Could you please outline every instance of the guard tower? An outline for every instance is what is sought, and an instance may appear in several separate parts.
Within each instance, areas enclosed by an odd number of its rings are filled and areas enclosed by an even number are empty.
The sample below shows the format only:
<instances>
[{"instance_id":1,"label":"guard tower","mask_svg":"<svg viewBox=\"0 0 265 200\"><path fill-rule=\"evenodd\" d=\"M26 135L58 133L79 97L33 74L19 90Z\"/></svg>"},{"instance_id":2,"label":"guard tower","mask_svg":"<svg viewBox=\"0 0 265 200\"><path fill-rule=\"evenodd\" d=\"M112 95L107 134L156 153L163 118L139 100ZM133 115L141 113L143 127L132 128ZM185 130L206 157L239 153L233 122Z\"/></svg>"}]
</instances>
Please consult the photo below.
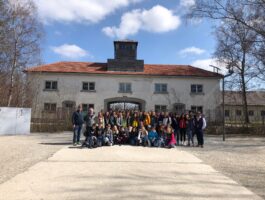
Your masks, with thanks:
<instances>
[{"instance_id":1,"label":"guard tower","mask_svg":"<svg viewBox=\"0 0 265 200\"><path fill-rule=\"evenodd\" d=\"M137 49L138 43L137 41L127 40L124 40L120 41L114 41L114 59L108 59L107 63L108 69L108 71L127 71L140 72L144 70L144 60L137 60Z\"/></svg>"}]
</instances>

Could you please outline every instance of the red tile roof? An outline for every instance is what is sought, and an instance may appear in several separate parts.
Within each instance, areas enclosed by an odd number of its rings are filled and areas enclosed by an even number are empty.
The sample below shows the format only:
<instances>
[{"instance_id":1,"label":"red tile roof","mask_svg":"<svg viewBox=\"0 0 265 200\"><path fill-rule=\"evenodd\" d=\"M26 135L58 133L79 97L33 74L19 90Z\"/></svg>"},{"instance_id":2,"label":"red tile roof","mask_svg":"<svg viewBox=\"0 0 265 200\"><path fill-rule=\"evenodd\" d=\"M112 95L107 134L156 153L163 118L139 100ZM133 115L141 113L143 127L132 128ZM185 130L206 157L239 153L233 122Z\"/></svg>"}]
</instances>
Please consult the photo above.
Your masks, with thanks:
<instances>
[{"instance_id":1,"label":"red tile roof","mask_svg":"<svg viewBox=\"0 0 265 200\"><path fill-rule=\"evenodd\" d=\"M208 77L217 77L221 78L222 75L212 72L208 71L188 65L170 65L148 64L144 64L144 71L140 72L112 71L107 71L107 63L103 63L81 62L56 62L58 63L47 64L34 67L26 69L25 72L37 72L60 73L79 73L98 74L102 74L125 75L142 75L165 76L185 76Z\"/></svg>"}]
</instances>

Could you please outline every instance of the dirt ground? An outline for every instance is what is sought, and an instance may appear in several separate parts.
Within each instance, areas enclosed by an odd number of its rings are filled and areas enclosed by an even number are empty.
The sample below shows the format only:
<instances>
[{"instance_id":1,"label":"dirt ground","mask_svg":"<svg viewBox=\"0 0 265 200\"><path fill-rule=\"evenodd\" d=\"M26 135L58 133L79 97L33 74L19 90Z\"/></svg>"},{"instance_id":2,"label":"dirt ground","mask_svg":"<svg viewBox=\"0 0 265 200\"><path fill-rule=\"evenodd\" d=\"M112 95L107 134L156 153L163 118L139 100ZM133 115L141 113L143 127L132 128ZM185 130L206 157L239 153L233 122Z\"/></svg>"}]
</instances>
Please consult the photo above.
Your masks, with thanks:
<instances>
[{"instance_id":1,"label":"dirt ground","mask_svg":"<svg viewBox=\"0 0 265 200\"><path fill-rule=\"evenodd\" d=\"M244 136L240 137L228 137L225 142L222 141L222 137L208 136L205 139L205 148L177 147L179 149L190 152L211 166L249 189L260 196L265 199L265 138L255 137L248 137ZM63 147L71 145L72 133L68 132L56 133L51 134L45 133L34 133L28 136L0 136L0 169L0 184L25 171L30 167L37 163L50 157L57 151Z\"/></svg>"},{"instance_id":2,"label":"dirt ground","mask_svg":"<svg viewBox=\"0 0 265 200\"><path fill-rule=\"evenodd\" d=\"M199 148L194 148L182 147L183 150L190 152L202 160L207 164L211 165L216 170L221 172L252 191L258 195L265 199L265 137L251 137L241 136L228 137L224 143L222 140L222 136L217 137L215 136L206 136L205 146L203 149Z\"/></svg>"},{"instance_id":3,"label":"dirt ground","mask_svg":"<svg viewBox=\"0 0 265 200\"><path fill-rule=\"evenodd\" d=\"M25 171L30 167L39 162L48 158L64 146L71 144L72 134L67 132L65 133L51 133L53 134L45 133L34 133L27 136L0 136L0 180L0 184L15 176L16 175Z\"/></svg>"}]
</instances>

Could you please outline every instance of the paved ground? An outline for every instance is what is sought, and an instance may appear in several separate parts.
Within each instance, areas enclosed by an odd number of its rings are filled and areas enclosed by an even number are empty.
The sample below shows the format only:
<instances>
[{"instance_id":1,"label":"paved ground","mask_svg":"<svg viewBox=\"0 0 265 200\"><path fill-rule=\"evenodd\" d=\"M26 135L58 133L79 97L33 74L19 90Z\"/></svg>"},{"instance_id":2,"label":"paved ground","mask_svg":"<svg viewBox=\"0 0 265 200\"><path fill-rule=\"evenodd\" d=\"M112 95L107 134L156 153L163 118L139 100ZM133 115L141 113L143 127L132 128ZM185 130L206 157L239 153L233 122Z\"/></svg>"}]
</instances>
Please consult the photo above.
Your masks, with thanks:
<instances>
[{"instance_id":1,"label":"paved ground","mask_svg":"<svg viewBox=\"0 0 265 200\"><path fill-rule=\"evenodd\" d=\"M67 143L59 142L55 145L54 139L53 142L41 142L42 145L53 146L59 146L64 147L48 159L44 159L17 176L0 185L0 199L46 199L114 199L112 198L124 199L187 199L260 199L249 190L215 170L187 151L202 152L206 152L210 150L210 146L203 149L196 148L192 149L184 148L170 149L145 148L141 147L121 146L108 147L93 149L88 149L68 148ZM203 153L197 153L203 157Z\"/></svg>"}]
</instances>

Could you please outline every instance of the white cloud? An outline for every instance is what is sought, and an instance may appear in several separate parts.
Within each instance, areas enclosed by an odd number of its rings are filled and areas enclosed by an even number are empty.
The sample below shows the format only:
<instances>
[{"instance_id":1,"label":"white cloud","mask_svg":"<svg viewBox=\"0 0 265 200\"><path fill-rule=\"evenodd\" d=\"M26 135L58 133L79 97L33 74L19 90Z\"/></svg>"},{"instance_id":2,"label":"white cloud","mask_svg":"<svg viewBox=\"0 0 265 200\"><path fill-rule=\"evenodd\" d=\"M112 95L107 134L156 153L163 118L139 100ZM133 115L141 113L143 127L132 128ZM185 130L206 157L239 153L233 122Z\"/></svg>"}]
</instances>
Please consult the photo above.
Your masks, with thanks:
<instances>
[{"instance_id":1,"label":"white cloud","mask_svg":"<svg viewBox=\"0 0 265 200\"><path fill-rule=\"evenodd\" d=\"M201 55L202 54L206 52L204 49L198 48L193 46L191 47L190 47L183 49L179 51L179 54L185 56L189 54Z\"/></svg>"},{"instance_id":2,"label":"white cloud","mask_svg":"<svg viewBox=\"0 0 265 200\"><path fill-rule=\"evenodd\" d=\"M63 57L72 59L76 59L88 56L91 57L91 54L85 50L76 45L72 44L62 44L64 45L53 47L51 47L52 51L57 54L58 54Z\"/></svg>"},{"instance_id":3,"label":"white cloud","mask_svg":"<svg viewBox=\"0 0 265 200\"><path fill-rule=\"evenodd\" d=\"M104 27L102 30L107 36L112 37L116 37L122 39L126 38L128 36L137 34L141 30L157 33L161 33L171 31L176 29L180 26L181 22L180 17L175 15L172 11L160 5L157 5L149 10L141 9L137 9L127 13L123 14L119 27L114 26L110 27Z\"/></svg>"},{"instance_id":4,"label":"white cloud","mask_svg":"<svg viewBox=\"0 0 265 200\"><path fill-rule=\"evenodd\" d=\"M50 23L55 21L60 22L65 22L96 23L104 19L108 15L112 13L116 10L120 8L128 6L133 3L137 3L143 0L116 0L112 1L108 0L66 0L68 1L62 0L34 0L38 8L40 17L42 21L46 23Z\"/></svg>"},{"instance_id":5,"label":"white cloud","mask_svg":"<svg viewBox=\"0 0 265 200\"><path fill-rule=\"evenodd\" d=\"M194 0L180 0L180 6L187 8L194 6L196 3L196 1Z\"/></svg>"},{"instance_id":6,"label":"white cloud","mask_svg":"<svg viewBox=\"0 0 265 200\"><path fill-rule=\"evenodd\" d=\"M212 59L210 58L208 59L202 59L196 60L191 63L192 66L200 68L213 72L213 67L212 67L209 65L215 66L219 68L220 68L219 74L220 73L224 74L227 73L226 65L223 63L218 62L216 59Z\"/></svg>"}]
</instances>

